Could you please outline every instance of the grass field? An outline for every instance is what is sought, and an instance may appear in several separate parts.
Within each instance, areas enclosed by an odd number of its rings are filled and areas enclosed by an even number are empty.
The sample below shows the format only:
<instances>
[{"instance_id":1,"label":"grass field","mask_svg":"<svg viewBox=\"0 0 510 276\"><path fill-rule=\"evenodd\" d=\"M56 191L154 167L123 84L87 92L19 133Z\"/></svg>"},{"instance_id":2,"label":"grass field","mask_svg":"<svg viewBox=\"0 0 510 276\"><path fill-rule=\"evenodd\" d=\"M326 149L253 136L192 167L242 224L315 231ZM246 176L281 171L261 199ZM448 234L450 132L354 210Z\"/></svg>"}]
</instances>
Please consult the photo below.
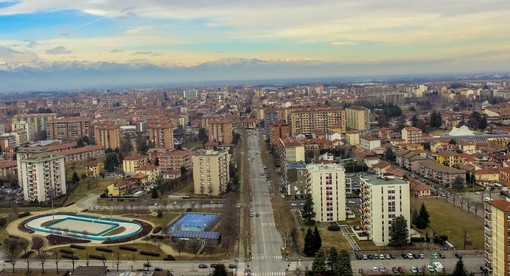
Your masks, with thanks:
<instances>
[{"instance_id":1,"label":"grass field","mask_svg":"<svg viewBox=\"0 0 510 276\"><path fill-rule=\"evenodd\" d=\"M484 245L483 222L482 218L474 216L472 213L469 213L448 203L441 199L434 198L418 199L413 198L411 201L411 207L419 209L422 203L425 203L426 208L430 216L430 229L441 235L447 235L451 243L458 249L464 249L464 234L467 230L468 240L472 242L472 246L467 246L466 249L483 249Z\"/></svg>"}]
</instances>

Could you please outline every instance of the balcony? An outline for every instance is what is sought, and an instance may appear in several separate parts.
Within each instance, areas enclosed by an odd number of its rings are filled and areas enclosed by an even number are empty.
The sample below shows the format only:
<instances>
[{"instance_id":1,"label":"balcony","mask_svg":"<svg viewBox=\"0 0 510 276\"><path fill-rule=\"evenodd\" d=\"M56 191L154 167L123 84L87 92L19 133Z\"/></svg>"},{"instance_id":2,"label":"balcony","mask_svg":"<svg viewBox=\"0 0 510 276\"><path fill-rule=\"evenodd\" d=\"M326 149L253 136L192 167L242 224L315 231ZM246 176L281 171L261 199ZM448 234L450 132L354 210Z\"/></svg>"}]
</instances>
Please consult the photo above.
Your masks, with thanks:
<instances>
[{"instance_id":1,"label":"balcony","mask_svg":"<svg viewBox=\"0 0 510 276\"><path fill-rule=\"evenodd\" d=\"M484 228L484 232L486 237L492 237L492 229L491 229L486 226Z\"/></svg>"}]
</instances>

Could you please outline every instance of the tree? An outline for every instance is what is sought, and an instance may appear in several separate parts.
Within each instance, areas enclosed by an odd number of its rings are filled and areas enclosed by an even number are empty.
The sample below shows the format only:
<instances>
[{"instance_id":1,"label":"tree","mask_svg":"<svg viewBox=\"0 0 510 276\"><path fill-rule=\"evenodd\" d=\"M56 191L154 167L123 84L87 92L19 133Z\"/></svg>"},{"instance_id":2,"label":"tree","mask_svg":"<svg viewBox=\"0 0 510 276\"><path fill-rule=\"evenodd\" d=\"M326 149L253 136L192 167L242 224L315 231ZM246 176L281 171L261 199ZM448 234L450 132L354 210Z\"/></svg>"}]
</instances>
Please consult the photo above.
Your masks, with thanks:
<instances>
[{"instance_id":1,"label":"tree","mask_svg":"<svg viewBox=\"0 0 510 276\"><path fill-rule=\"evenodd\" d=\"M452 183L453 188L457 189L458 190L462 190L464 188L465 184L464 178L463 180L462 177L458 176L454 179L453 185Z\"/></svg>"},{"instance_id":2,"label":"tree","mask_svg":"<svg viewBox=\"0 0 510 276\"><path fill-rule=\"evenodd\" d=\"M41 250L40 252L39 250L39 260L41 264L42 275L43 273L44 275L44 268L46 260L47 254L46 252Z\"/></svg>"},{"instance_id":3,"label":"tree","mask_svg":"<svg viewBox=\"0 0 510 276\"><path fill-rule=\"evenodd\" d=\"M306 256L313 256L315 252L315 246L314 241L315 241L313 233L311 229L309 228L308 228L305 236L304 245L304 249L303 251Z\"/></svg>"},{"instance_id":4,"label":"tree","mask_svg":"<svg viewBox=\"0 0 510 276\"><path fill-rule=\"evenodd\" d=\"M314 254L319 250L321 249L322 245L322 241L319 230L318 229L316 225L314 229L313 236Z\"/></svg>"},{"instance_id":5,"label":"tree","mask_svg":"<svg viewBox=\"0 0 510 276\"><path fill-rule=\"evenodd\" d=\"M413 208L412 211L411 220L412 218L412 224L417 225L418 223L419 214L417 209L415 208Z\"/></svg>"},{"instance_id":6,"label":"tree","mask_svg":"<svg viewBox=\"0 0 510 276\"><path fill-rule=\"evenodd\" d=\"M345 250L341 250L339 256L339 260L337 265L333 271L334 276L335 275L348 276L352 276L353 274L351 263L351 259L349 253Z\"/></svg>"},{"instance_id":7,"label":"tree","mask_svg":"<svg viewBox=\"0 0 510 276\"><path fill-rule=\"evenodd\" d=\"M77 139L77 148L80 148L85 146L85 143L84 143L82 138L81 137Z\"/></svg>"},{"instance_id":8,"label":"tree","mask_svg":"<svg viewBox=\"0 0 510 276\"><path fill-rule=\"evenodd\" d=\"M179 257L181 253L186 247L186 242L183 240L179 239L176 243L176 248L179 254Z\"/></svg>"},{"instance_id":9,"label":"tree","mask_svg":"<svg viewBox=\"0 0 510 276\"><path fill-rule=\"evenodd\" d=\"M192 251L195 255L196 256L201 246L201 244L198 240L194 240L190 242L189 246Z\"/></svg>"},{"instance_id":10,"label":"tree","mask_svg":"<svg viewBox=\"0 0 510 276\"><path fill-rule=\"evenodd\" d=\"M429 124L431 128L437 128L441 127L442 123L442 115L434 110L431 114L430 117Z\"/></svg>"},{"instance_id":11,"label":"tree","mask_svg":"<svg viewBox=\"0 0 510 276\"><path fill-rule=\"evenodd\" d=\"M391 246L400 247L407 245L408 243L409 234L407 225L407 221L405 217L401 215L395 219L391 226L390 235L390 244Z\"/></svg>"},{"instance_id":12,"label":"tree","mask_svg":"<svg viewBox=\"0 0 510 276\"><path fill-rule=\"evenodd\" d=\"M120 152L124 154L128 154L132 152L133 151L133 147L130 136L129 138L127 135L122 138L120 146Z\"/></svg>"},{"instance_id":13,"label":"tree","mask_svg":"<svg viewBox=\"0 0 510 276\"><path fill-rule=\"evenodd\" d=\"M212 276L226 276L228 275L225 267L224 264L217 264L212 274Z\"/></svg>"},{"instance_id":14,"label":"tree","mask_svg":"<svg viewBox=\"0 0 510 276\"><path fill-rule=\"evenodd\" d=\"M113 152L109 152L111 153L107 153L105 159L104 163L104 167L106 171L110 172L114 171L115 167L116 166L117 166L119 162L118 159L117 154Z\"/></svg>"},{"instance_id":15,"label":"tree","mask_svg":"<svg viewBox=\"0 0 510 276\"><path fill-rule=\"evenodd\" d=\"M411 122L413 127L416 127L418 122L418 118L416 114L413 114L412 118L411 116Z\"/></svg>"},{"instance_id":16,"label":"tree","mask_svg":"<svg viewBox=\"0 0 510 276\"><path fill-rule=\"evenodd\" d=\"M385 152L385 158L387 161L394 162L396 161L396 157L392 149L393 148L388 147L386 151Z\"/></svg>"},{"instance_id":17,"label":"tree","mask_svg":"<svg viewBox=\"0 0 510 276\"><path fill-rule=\"evenodd\" d=\"M430 216L427 211L424 203L423 202L420 208L417 220L416 227L420 229L426 229L428 226L430 222Z\"/></svg>"},{"instance_id":18,"label":"tree","mask_svg":"<svg viewBox=\"0 0 510 276\"><path fill-rule=\"evenodd\" d=\"M200 128L198 134L198 140L202 142L203 143L207 142L208 138L208 136L207 132L205 128Z\"/></svg>"},{"instance_id":19,"label":"tree","mask_svg":"<svg viewBox=\"0 0 510 276\"><path fill-rule=\"evenodd\" d=\"M302 216L305 221L307 225L313 225L315 221L315 216L314 207L313 209L314 204L313 200L310 194L309 193L306 197L305 202L303 208Z\"/></svg>"},{"instance_id":20,"label":"tree","mask_svg":"<svg viewBox=\"0 0 510 276\"><path fill-rule=\"evenodd\" d=\"M158 192L156 188L153 188L151 191L151 198L155 199L159 198Z\"/></svg>"},{"instance_id":21,"label":"tree","mask_svg":"<svg viewBox=\"0 0 510 276\"><path fill-rule=\"evenodd\" d=\"M11 263L12 267L12 271L14 274L15 270L15 266L17 259L17 254L18 248L19 246L17 241L9 238L4 241L4 247L7 254L7 261Z\"/></svg>"},{"instance_id":22,"label":"tree","mask_svg":"<svg viewBox=\"0 0 510 276\"><path fill-rule=\"evenodd\" d=\"M453 272L451 275L454 276L467 276L468 274L468 273L465 267L462 259L459 259L457 262Z\"/></svg>"},{"instance_id":23,"label":"tree","mask_svg":"<svg viewBox=\"0 0 510 276\"><path fill-rule=\"evenodd\" d=\"M47 139L47 132L44 130L40 130L34 133L34 138L32 138L36 141L45 140Z\"/></svg>"},{"instance_id":24,"label":"tree","mask_svg":"<svg viewBox=\"0 0 510 276\"><path fill-rule=\"evenodd\" d=\"M71 182L72 184L76 184L79 183L80 179L76 171L74 171L72 177Z\"/></svg>"},{"instance_id":25,"label":"tree","mask_svg":"<svg viewBox=\"0 0 510 276\"><path fill-rule=\"evenodd\" d=\"M327 264L332 271L335 271L337 265L338 265L340 258L340 257L336 248L334 247L332 247L329 251L328 257L327 260Z\"/></svg>"},{"instance_id":26,"label":"tree","mask_svg":"<svg viewBox=\"0 0 510 276\"><path fill-rule=\"evenodd\" d=\"M316 254L312 264L312 271L318 274L321 274L325 272L326 270L326 258L323 250L319 250Z\"/></svg>"}]
</instances>

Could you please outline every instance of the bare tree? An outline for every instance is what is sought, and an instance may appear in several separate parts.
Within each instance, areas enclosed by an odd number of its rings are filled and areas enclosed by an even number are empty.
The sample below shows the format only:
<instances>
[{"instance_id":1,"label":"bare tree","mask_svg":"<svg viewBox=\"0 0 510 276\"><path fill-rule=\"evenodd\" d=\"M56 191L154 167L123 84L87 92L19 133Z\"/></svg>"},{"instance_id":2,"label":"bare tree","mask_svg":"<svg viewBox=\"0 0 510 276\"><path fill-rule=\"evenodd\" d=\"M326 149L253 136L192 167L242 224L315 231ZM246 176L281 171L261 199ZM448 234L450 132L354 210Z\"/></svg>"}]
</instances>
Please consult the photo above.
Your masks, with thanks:
<instances>
[{"instance_id":1,"label":"bare tree","mask_svg":"<svg viewBox=\"0 0 510 276\"><path fill-rule=\"evenodd\" d=\"M42 275L43 274L45 273L44 267L44 263L45 265L47 255L45 251L44 250L40 250L38 255L39 255L39 260L41 264Z\"/></svg>"},{"instance_id":2,"label":"bare tree","mask_svg":"<svg viewBox=\"0 0 510 276\"><path fill-rule=\"evenodd\" d=\"M186 242L184 240L180 239L176 242L176 248L178 251L180 257L182 251L186 248Z\"/></svg>"},{"instance_id":3,"label":"bare tree","mask_svg":"<svg viewBox=\"0 0 510 276\"><path fill-rule=\"evenodd\" d=\"M4 242L4 247L7 254L7 258L10 263L11 263L12 267L12 271L14 274L15 270L15 265L17 260L17 256L18 248L19 246L17 241L12 239L6 239Z\"/></svg>"},{"instance_id":4,"label":"bare tree","mask_svg":"<svg viewBox=\"0 0 510 276\"><path fill-rule=\"evenodd\" d=\"M27 269L27 275L30 275L30 259L28 255L26 255Z\"/></svg>"},{"instance_id":5,"label":"bare tree","mask_svg":"<svg viewBox=\"0 0 510 276\"><path fill-rule=\"evenodd\" d=\"M210 255L211 257L216 247L213 243L214 242L208 241L206 242L205 243L204 248L204 252L208 252Z\"/></svg>"},{"instance_id":6,"label":"bare tree","mask_svg":"<svg viewBox=\"0 0 510 276\"><path fill-rule=\"evenodd\" d=\"M101 260L103 264L103 266L106 266L107 259L105 255L106 254L103 254Z\"/></svg>"},{"instance_id":7,"label":"bare tree","mask_svg":"<svg viewBox=\"0 0 510 276\"><path fill-rule=\"evenodd\" d=\"M73 273L75 269L75 264L77 260L76 261L75 256L72 256L71 261L72 265L72 269Z\"/></svg>"},{"instance_id":8,"label":"bare tree","mask_svg":"<svg viewBox=\"0 0 510 276\"><path fill-rule=\"evenodd\" d=\"M236 202L236 194L231 192L226 194L223 202L222 217L222 221L220 224L220 230L222 238L222 245L227 253L227 256L229 253L229 249L232 244L234 244L238 236L239 228L239 221L238 208L235 208Z\"/></svg>"},{"instance_id":9,"label":"bare tree","mask_svg":"<svg viewBox=\"0 0 510 276\"><path fill-rule=\"evenodd\" d=\"M459 197L460 206L462 210L464 207L465 202L466 204L466 197L465 197L461 195Z\"/></svg>"},{"instance_id":10,"label":"bare tree","mask_svg":"<svg viewBox=\"0 0 510 276\"><path fill-rule=\"evenodd\" d=\"M120 252L117 252L116 255L115 263L116 265L116 271L119 271L120 257Z\"/></svg>"},{"instance_id":11,"label":"bare tree","mask_svg":"<svg viewBox=\"0 0 510 276\"><path fill-rule=\"evenodd\" d=\"M191 241L190 245L189 243L190 248L192 251L193 253L194 251L195 256L197 255L199 248L200 250L201 245L200 241L195 239L196 240Z\"/></svg>"},{"instance_id":12,"label":"bare tree","mask_svg":"<svg viewBox=\"0 0 510 276\"><path fill-rule=\"evenodd\" d=\"M55 252L55 264L57 272L58 275L59 271L59 267L58 265L62 258L60 257L62 256L59 256L58 252Z\"/></svg>"},{"instance_id":13,"label":"bare tree","mask_svg":"<svg viewBox=\"0 0 510 276\"><path fill-rule=\"evenodd\" d=\"M474 204L473 200L469 199L471 198L466 198L466 204L468 212L470 212L471 207L472 208Z\"/></svg>"},{"instance_id":14,"label":"bare tree","mask_svg":"<svg viewBox=\"0 0 510 276\"><path fill-rule=\"evenodd\" d=\"M89 266L90 259L90 255L88 254L86 254L85 258L86 256L86 266Z\"/></svg>"}]
</instances>

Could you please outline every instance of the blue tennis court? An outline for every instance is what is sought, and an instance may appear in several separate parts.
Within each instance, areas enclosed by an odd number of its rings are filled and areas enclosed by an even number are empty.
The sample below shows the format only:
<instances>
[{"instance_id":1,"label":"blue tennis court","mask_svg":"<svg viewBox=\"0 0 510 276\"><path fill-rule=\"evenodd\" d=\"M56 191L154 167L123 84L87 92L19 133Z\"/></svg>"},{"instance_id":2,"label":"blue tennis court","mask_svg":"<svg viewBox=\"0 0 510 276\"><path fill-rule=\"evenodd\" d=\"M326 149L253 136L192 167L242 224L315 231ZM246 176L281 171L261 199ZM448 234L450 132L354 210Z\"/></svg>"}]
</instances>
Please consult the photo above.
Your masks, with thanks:
<instances>
[{"instance_id":1,"label":"blue tennis court","mask_svg":"<svg viewBox=\"0 0 510 276\"><path fill-rule=\"evenodd\" d=\"M215 214L188 213L183 216L174 224L168 229L168 232L175 231L207 231L218 219L219 215Z\"/></svg>"}]
</instances>

